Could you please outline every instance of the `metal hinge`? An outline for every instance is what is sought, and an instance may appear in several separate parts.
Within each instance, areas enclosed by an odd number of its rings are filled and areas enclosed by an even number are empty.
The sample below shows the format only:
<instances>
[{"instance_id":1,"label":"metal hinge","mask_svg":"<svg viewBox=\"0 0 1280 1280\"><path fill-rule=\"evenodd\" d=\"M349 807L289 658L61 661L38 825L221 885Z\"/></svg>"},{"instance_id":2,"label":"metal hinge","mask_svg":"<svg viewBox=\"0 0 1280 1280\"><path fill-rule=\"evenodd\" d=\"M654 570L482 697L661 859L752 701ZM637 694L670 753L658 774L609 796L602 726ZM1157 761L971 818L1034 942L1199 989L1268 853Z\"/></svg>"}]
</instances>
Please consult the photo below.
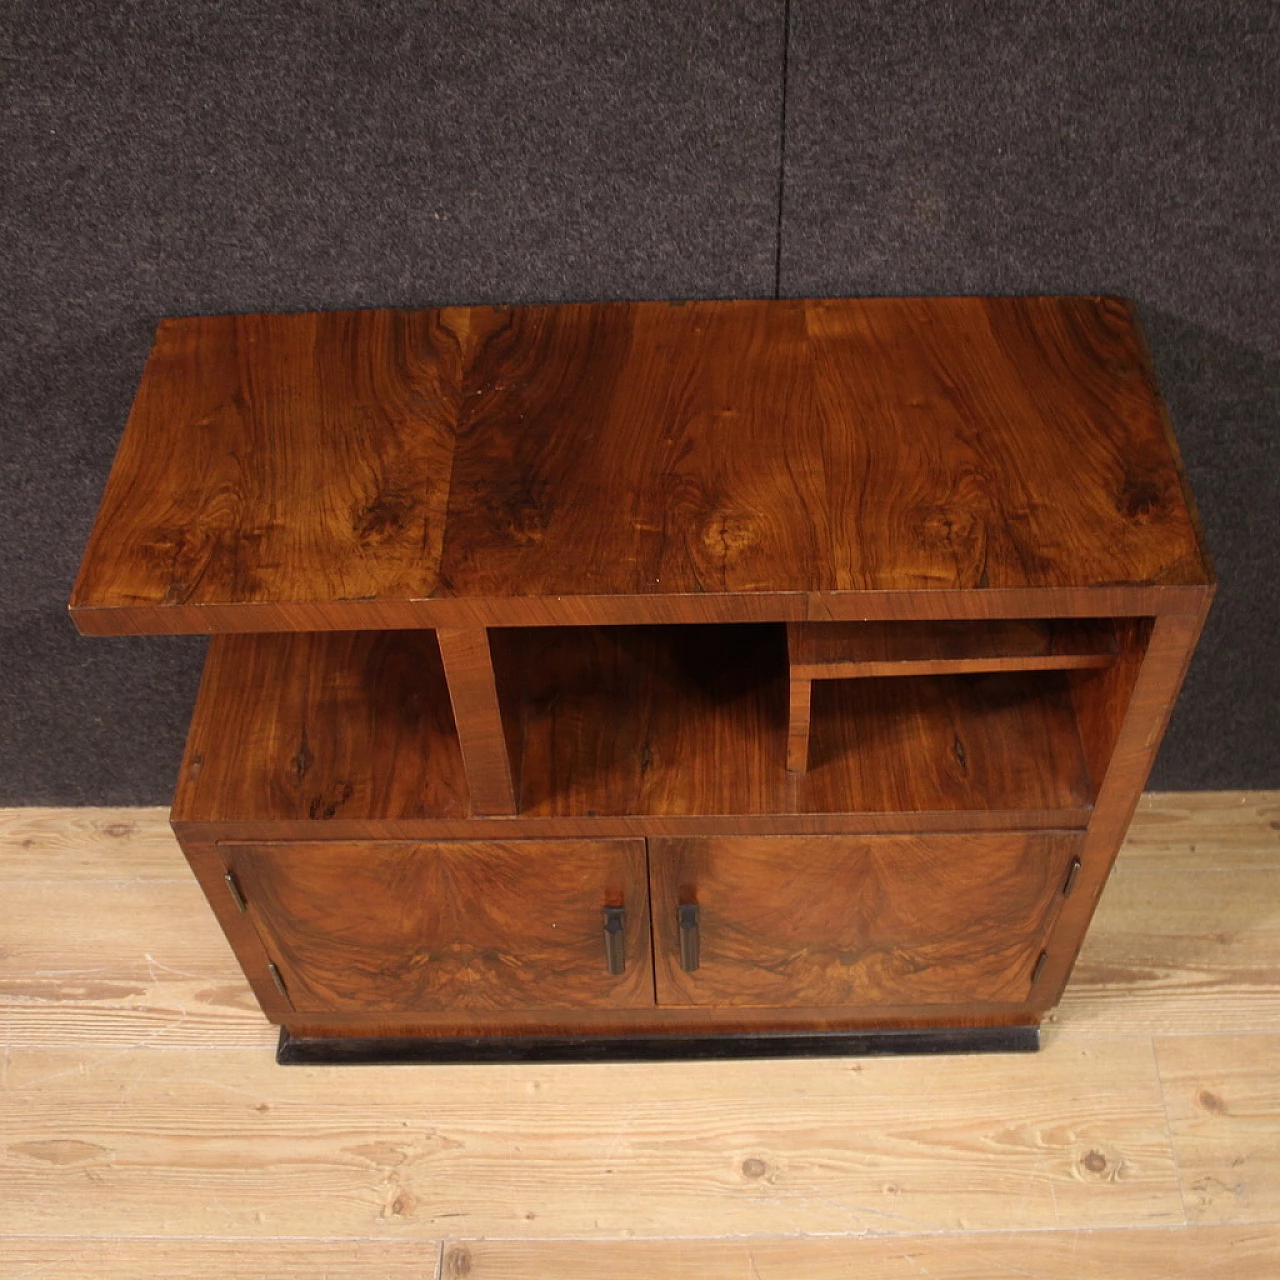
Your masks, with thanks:
<instances>
[{"instance_id":1,"label":"metal hinge","mask_svg":"<svg viewBox=\"0 0 1280 1280\"><path fill-rule=\"evenodd\" d=\"M1073 891L1076 883L1081 866L1081 862L1079 858L1073 858L1062 888L1062 894L1064 898L1069 897Z\"/></svg>"},{"instance_id":2,"label":"metal hinge","mask_svg":"<svg viewBox=\"0 0 1280 1280\"><path fill-rule=\"evenodd\" d=\"M290 998L285 984L281 974L276 965L272 962L268 961L267 965L269 973L280 995L287 1000Z\"/></svg>"},{"instance_id":3,"label":"metal hinge","mask_svg":"<svg viewBox=\"0 0 1280 1280\"><path fill-rule=\"evenodd\" d=\"M224 872L224 879L228 889L238 909L242 914L247 911L247 901L243 894L233 871L229 869Z\"/></svg>"}]
</instances>

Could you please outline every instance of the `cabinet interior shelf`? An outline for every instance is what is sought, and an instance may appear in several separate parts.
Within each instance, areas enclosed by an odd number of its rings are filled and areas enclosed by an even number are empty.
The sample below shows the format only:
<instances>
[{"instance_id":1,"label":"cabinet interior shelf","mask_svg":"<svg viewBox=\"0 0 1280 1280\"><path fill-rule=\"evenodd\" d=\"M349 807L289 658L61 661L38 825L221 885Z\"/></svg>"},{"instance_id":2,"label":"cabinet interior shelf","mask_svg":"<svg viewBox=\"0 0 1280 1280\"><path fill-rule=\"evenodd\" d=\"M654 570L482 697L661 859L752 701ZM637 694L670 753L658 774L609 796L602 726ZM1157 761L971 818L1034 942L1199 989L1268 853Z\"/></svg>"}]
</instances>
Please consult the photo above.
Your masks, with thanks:
<instances>
[{"instance_id":1,"label":"cabinet interior shelf","mask_svg":"<svg viewBox=\"0 0 1280 1280\"><path fill-rule=\"evenodd\" d=\"M793 677L824 679L1104 668L1116 660L1117 644L1113 620L1068 618L973 621L942 620L788 623L789 660Z\"/></svg>"},{"instance_id":2,"label":"cabinet interior shelf","mask_svg":"<svg viewBox=\"0 0 1280 1280\"><path fill-rule=\"evenodd\" d=\"M787 772L788 656L783 623L495 629L490 638L521 820L740 815L964 813L964 826L999 825L1016 812L1027 825L1085 826L1096 786L1086 765L1069 671L1045 670L825 681L814 689L810 769L803 776ZM175 805L174 819L261 821L311 819L416 820L465 818L469 812L467 784L434 632L274 633L214 638Z\"/></svg>"},{"instance_id":3,"label":"cabinet interior shelf","mask_svg":"<svg viewBox=\"0 0 1280 1280\"><path fill-rule=\"evenodd\" d=\"M819 681L1104 669L1117 661L1118 643L1113 619L1068 619L854 621L848 622L795 622L786 624L790 678L787 769L805 774L822 756L815 753L813 726L813 683ZM967 749L957 733L955 748L958 762L967 773ZM897 697L910 707L918 695L887 692L889 704Z\"/></svg>"}]
</instances>

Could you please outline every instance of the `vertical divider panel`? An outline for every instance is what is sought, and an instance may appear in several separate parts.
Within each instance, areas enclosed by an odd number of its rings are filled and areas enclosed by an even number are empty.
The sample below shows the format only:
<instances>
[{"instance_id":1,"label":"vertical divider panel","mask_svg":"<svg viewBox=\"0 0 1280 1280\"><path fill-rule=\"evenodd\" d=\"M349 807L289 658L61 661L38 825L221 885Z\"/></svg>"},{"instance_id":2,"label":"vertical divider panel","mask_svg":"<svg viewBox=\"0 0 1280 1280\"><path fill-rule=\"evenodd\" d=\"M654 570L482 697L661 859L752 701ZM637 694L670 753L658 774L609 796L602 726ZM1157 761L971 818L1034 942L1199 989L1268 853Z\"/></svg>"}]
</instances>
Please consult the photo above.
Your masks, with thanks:
<instances>
[{"instance_id":1,"label":"vertical divider panel","mask_svg":"<svg viewBox=\"0 0 1280 1280\"><path fill-rule=\"evenodd\" d=\"M518 812L506 735L504 731L487 629L481 627L464 629L440 628L436 633L447 682L469 790L472 816L513 816Z\"/></svg>"},{"instance_id":2,"label":"vertical divider panel","mask_svg":"<svg viewBox=\"0 0 1280 1280\"><path fill-rule=\"evenodd\" d=\"M789 698L787 760L787 770L792 773L805 773L808 768L810 744L812 700L812 680L808 674L798 674L795 668L800 660L801 637L805 634L797 624L788 622L786 627L789 674Z\"/></svg>"},{"instance_id":3,"label":"vertical divider panel","mask_svg":"<svg viewBox=\"0 0 1280 1280\"><path fill-rule=\"evenodd\" d=\"M789 681L789 721L787 755L787 769L793 773L805 773L808 767L811 723L812 683L810 679L792 674Z\"/></svg>"}]
</instances>

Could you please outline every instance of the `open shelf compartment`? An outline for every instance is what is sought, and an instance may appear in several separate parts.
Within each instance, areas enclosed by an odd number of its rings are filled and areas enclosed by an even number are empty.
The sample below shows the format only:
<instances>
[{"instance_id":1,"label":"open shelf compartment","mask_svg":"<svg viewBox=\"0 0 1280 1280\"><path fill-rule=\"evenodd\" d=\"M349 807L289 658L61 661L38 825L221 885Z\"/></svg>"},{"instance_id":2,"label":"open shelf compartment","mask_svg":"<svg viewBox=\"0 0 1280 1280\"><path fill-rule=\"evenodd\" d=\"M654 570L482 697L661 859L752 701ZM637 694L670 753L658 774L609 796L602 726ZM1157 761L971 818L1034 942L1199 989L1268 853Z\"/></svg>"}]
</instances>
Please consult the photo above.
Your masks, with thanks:
<instances>
[{"instance_id":1,"label":"open shelf compartment","mask_svg":"<svg viewBox=\"0 0 1280 1280\"><path fill-rule=\"evenodd\" d=\"M812 697L807 771L787 770L790 668L782 623L491 629L488 635L516 802L512 821L575 829L611 819L629 824L732 817L797 818L934 815L934 827L1084 827L1109 757L1141 650L1120 621L1108 666L819 680ZM214 638L175 802L176 819L454 822L474 816L475 808L434 632L281 633Z\"/></svg>"},{"instance_id":2,"label":"open shelf compartment","mask_svg":"<svg viewBox=\"0 0 1280 1280\"><path fill-rule=\"evenodd\" d=\"M606 814L772 814L1057 812L1065 825L1083 825L1093 795L1065 672L1000 674L976 680L946 676L833 683L816 701L812 771L798 777L787 770L788 671L782 625L562 628L494 633L495 658L518 678L507 686L505 715L520 717L520 806L523 816L561 817Z\"/></svg>"},{"instance_id":3,"label":"open shelf compartment","mask_svg":"<svg viewBox=\"0 0 1280 1280\"><path fill-rule=\"evenodd\" d=\"M803 774L814 762L811 725L815 682L909 677L946 677L1106 669L1116 661L1118 649L1116 627L1113 618L1057 619L929 620L788 623L789 707L787 769ZM914 696L897 692L886 696L908 700Z\"/></svg>"}]
</instances>

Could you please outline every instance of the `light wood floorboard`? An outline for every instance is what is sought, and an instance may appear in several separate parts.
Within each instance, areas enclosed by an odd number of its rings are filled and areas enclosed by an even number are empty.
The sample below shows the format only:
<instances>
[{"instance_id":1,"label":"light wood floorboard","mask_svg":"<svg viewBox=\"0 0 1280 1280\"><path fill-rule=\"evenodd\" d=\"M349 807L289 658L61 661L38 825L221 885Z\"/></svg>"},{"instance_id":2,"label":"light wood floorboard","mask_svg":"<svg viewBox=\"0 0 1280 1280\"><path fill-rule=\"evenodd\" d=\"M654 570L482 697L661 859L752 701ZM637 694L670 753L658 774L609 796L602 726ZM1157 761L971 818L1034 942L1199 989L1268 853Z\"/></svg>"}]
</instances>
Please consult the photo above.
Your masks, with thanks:
<instances>
[{"instance_id":1,"label":"light wood floorboard","mask_svg":"<svg viewBox=\"0 0 1280 1280\"><path fill-rule=\"evenodd\" d=\"M190 880L190 873L168 825L167 808L0 808L0 884L24 880L53 881L80 880Z\"/></svg>"},{"instance_id":2,"label":"light wood floorboard","mask_svg":"<svg viewBox=\"0 0 1280 1280\"><path fill-rule=\"evenodd\" d=\"M1280 792L1247 792L1181 793L1144 793L1125 843L1119 866L1126 870L1145 867L1166 872L1249 869L1269 870L1280 866Z\"/></svg>"},{"instance_id":3,"label":"light wood floorboard","mask_svg":"<svg viewBox=\"0 0 1280 1280\"><path fill-rule=\"evenodd\" d=\"M1045 1024L1074 1039L1113 1035L1236 1033L1280 1026L1280 858L1272 869L1184 870L1173 872L1118 863L1108 884L1064 998Z\"/></svg>"},{"instance_id":4,"label":"light wood floorboard","mask_svg":"<svg viewBox=\"0 0 1280 1280\"><path fill-rule=\"evenodd\" d=\"M0 1275L434 1276L442 1248L449 1275L542 1276L879 1276L1280 1277L1280 793L1145 796L1074 976L1038 1056L571 1067L280 1069L272 1061L273 1039L168 830L165 810L0 810Z\"/></svg>"},{"instance_id":5,"label":"light wood floorboard","mask_svg":"<svg viewBox=\"0 0 1280 1280\"><path fill-rule=\"evenodd\" d=\"M124 1231L137 1234L234 1235L367 1234L375 1230L430 1238L443 1230L510 1236L960 1231L1183 1222L1184 1218L1150 1043L1136 1040L1097 1045L1067 1042L1030 1057L554 1067L280 1069L261 1051L12 1050L2 1107L7 1141L0 1163L0 1218L40 1233Z\"/></svg>"},{"instance_id":6,"label":"light wood floorboard","mask_svg":"<svg viewBox=\"0 0 1280 1280\"><path fill-rule=\"evenodd\" d=\"M151 1276L161 1280L323 1280L435 1280L440 1270L440 1248L437 1244L380 1240L258 1240L178 1238L18 1237L5 1241L6 1252L0 1263L0 1276L38 1280L137 1280Z\"/></svg>"},{"instance_id":7,"label":"light wood floorboard","mask_svg":"<svg viewBox=\"0 0 1280 1280\"><path fill-rule=\"evenodd\" d=\"M10 1047L173 1045L185 1047L242 1045L263 1047L273 1039L227 943L193 877L182 880L12 882L3 886L5 924L0 963L0 1004Z\"/></svg>"},{"instance_id":8,"label":"light wood floorboard","mask_svg":"<svg viewBox=\"0 0 1280 1280\"><path fill-rule=\"evenodd\" d=\"M665 1276L708 1280L954 1280L1167 1280L1171 1277L1194 1277L1198 1280L1275 1280L1280 1266L1280 1226L1152 1230L1063 1231L910 1237L818 1238L778 1240L566 1241L547 1242L467 1241L446 1245L443 1269L444 1280L601 1280L654 1280Z\"/></svg>"},{"instance_id":9,"label":"light wood floorboard","mask_svg":"<svg viewBox=\"0 0 1280 1280\"><path fill-rule=\"evenodd\" d=\"M1159 1066L1189 1220L1200 1223L1280 1222L1280 1033L1225 1038L1196 1036L1157 1040Z\"/></svg>"}]
</instances>

